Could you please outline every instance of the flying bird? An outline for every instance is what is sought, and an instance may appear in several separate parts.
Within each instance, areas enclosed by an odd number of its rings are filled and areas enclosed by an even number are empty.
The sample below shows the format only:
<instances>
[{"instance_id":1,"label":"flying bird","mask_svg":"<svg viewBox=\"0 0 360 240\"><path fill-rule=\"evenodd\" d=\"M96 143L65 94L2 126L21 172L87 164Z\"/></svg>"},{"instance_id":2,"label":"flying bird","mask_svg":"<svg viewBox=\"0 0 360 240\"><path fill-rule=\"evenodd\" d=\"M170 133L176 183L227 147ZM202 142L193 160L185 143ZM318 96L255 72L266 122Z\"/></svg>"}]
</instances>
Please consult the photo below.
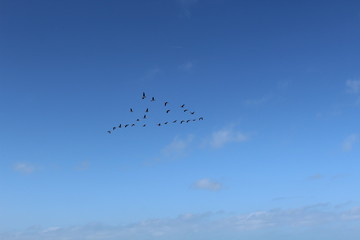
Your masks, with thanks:
<instances>
[{"instance_id":1,"label":"flying bird","mask_svg":"<svg viewBox=\"0 0 360 240\"><path fill-rule=\"evenodd\" d=\"M145 127L147 125L145 124L142 126Z\"/></svg>"},{"instance_id":2,"label":"flying bird","mask_svg":"<svg viewBox=\"0 0 360 240\"><path fill-rule=\"evenodd\" d=\"M185 104L183 104L182 106L181 104L181 108L184 108Z\"/></svg>"},{"instance_id":3,"label":"flying bird","mask_svg":"<svg viewBox=\"0 0 360 240\"><path fill-rule=\"evenodd\" d=\"M151 101L155 101L155 99L156 98L152 97Z\"/></svg>"},{"instance_id":4,"label":"flying bird","mask_svg":"<svg viewBox=\"0 0 360 240\"><path fill-rule=\"evenodd\" d=\"M129 124L127 124L124 126L125 128L129 126Z\"/></svg>"},{"instance_id":5,"label":"flying bird","mask_svg":"<svg viewBox=\"0 0 360 240\"><path fill-rule=\"evenodd\" d=\"M130 108L130 112L133 112L133 110L134 109Z\"/></svg>"},{"instance_id":6,"label":"flying bird","mask_svg":"<svg viewBox=\"0 0 360 240\"><path fill-rule=\"evenodd\" d=\"M187 123L191 120L187 120L186 123Z\"/></svg>"},{"instance_id":7,"label":"flying bird","mask_svg":"<svg viewBox=\"0 0 360 240\"><path fill-rule=\"evenodd\" d=\"M113 131L117 128L115 127L111 128L113 129Z\"/></svg>"},{"instance_id":8,"label":"flying bird","mask_svg":"<svg viewBox=\"0 0 360 240\"><path fill-rule=\"evenodd\" d=\"M122 124L121 124L117 127L120 128L122 127Z\"/></svg>"},{"instance_id":9,"label":"flying bird","mask_svg":"<svg viewBox=\"0 0 360 240\"><path fill-rule=\"evenodd\" d=\"M147 117L147 115L143 115L145 116L142 118L146 119Z\"/></svg>"},{"instance_id":10,"label":"flying bird","mask_svg":"<svg viewBox=\"0 0 360 240\"><path fill-rule=\"evenodd\" d=\"M187 112L188 110L189 109L185 109L184 112Z\"/></svg>"},{"instance_id":11,"label":"flying bird","mask_svg":"<svg viewBox=\"0 0 360 240\"><path fill-rule=\"evenodd\" d=\"M199 120L203 120L203 117L200 117Z\"/></svg>"},{"instance_id":12,"label":"flying bird","mask_svg":"<svg viewBox=\"0 0 360 240\"><path fill-rule=\"evenodd\" d=\"M178 120L174 120L173 123L176 123L177 121Z\"/></svg>"},{"instance_id":13,"label":"flying bird","mask_svg":"<svg viewBox=\"0 0 360 240\"><path fill-rule=\"evenodd\" d=\"M142 100L143 99L147 98L146 97L145 92L143 92Z\"/></svg>"},{"instance_id":14,"label":"flying bird","mask_svg":"<svg viewBox=\"0 0 360 240\"><path fill-rule=\"evenodd\" d=\"M110 134L111 134L111 131L106 131Z\"/></svg>"},{"instance_id":15,"label":"flying bird","mask_svg":"<svg viewBox=\"0 0 360 240\"><path fill-rule=\"evenodd\" d=\"M193 119L193 121L196 121L196 119Z\"/></svg>"},{"instance_id":16,"label":"flying bird","mask_svg":"<svg viewBox=\"0 0 360 240\"><path fill-rule=\"evenodd\" d=\"M159 123L156 125L161 126L161 124Z\"/></svg>"},{"instance_id":17,"label":"flying bird","mask_svg":"<svg viewBox=\"0 0 360 240\"><path fill-rule=\"evenodd\" d=\"M168 124L168 122L163 123L166 124Z\"/></svg>"},{"instance_id":18,"label":"flying bird","mask_svg":"<svg viewBox=\"0 0 360 240\"><path fill-rule=\"evenodd\" d=\"M195 112L189 112L193 115Z\"/></svg>"},{"instance_id":19,"label":"flying bird","mask_svg":"<svg viewBox=\"0 0 360 240\"><path fill-rule=\"evenodd\" d=\"M145 112L148 112L149 111L148 107Z\"/></svg>"},{"instance_id":20,"label":"flying bird","mask_svg":"<svg viewBox=\"0 0 360 240\"><path fill-rule=\"evenodd\" d=\"M140 121L140 119L135 120L138 121Z\"/></svg>"},{"instance_id":21,"label":"flying bird","mask_svg":"<svg viewBox=\"0 0 360 240\"><path fill-rule=\"evenodd\" d=\"M169 113L170 111L171 110L167 110L166 113Z\"/></svg>"},{"instance_id":22,"label":"flying bird","mask_svg":"<svg viewBox=\"0 0 360 240\"><path fill-rule=\"evenodd\" d=\"M182 123L186 121L184 120L183 119L180 123L182 124Z\"/></svg>"},{"instance_id":23,"label":"flying bird","mask_svg":"<svg viewBox=\"0 0 360 240\"><path fill-rule=\"evenodd\" d=\"M164 106L167 106L168 102L166 102L165 101Z\"/></svg>"},{"instance_id":24,"label":"flying bird","mask_svg":"<svg viewBox=\"0 0 360 240\"><path fill-rule=\"evenodd\" d=\"M131 127L135 126L135 124L132 124Z\"/></svg>"}]
</instances>

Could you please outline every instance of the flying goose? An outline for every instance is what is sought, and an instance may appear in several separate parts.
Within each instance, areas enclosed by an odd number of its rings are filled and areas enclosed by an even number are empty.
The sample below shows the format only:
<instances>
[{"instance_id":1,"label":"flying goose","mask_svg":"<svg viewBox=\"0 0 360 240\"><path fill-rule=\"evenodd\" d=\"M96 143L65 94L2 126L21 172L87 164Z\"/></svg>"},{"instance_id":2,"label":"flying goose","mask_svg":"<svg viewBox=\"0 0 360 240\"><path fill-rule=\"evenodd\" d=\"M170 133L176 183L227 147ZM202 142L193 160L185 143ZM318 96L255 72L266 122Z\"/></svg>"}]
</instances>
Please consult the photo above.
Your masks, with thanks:
<instances>
[{"instance_id":1,"label":"flying goose","mask_svg":"<svg viewBox=\"0 0 360 240\"><path fill-rule=\"evenodd\" d=\"M167 110L166 113L169 113L170 111L171 110Z\"/></svg>"},{"instance_id":2,"label":"flying goose","mask_svg":"<svg viewBox=\"0 0 360 240\"><path fill-rule=\"evenodd\" d=\"M111 131L106 131L110 134L111 134Z\"/></svg>"},{"instance_id":3,"label":"flying goose","mask_svg":"<svg viewBox=\"0 0 360 240\"><path fill-rule=\"evenodd\" d=\"M164 106L167 106L168 102L166 102L165 101Z\"/></svg>"},{"instance_id":4,"label":"flying goose","mask_svg":"<svg viewBox=\"0 0 360 240\"><path fill-rule=\"evenodd\" d=\"M146 97L145 92L143 92L142 100L143 99L147 98Z\"/></svg>"}]
</instances>

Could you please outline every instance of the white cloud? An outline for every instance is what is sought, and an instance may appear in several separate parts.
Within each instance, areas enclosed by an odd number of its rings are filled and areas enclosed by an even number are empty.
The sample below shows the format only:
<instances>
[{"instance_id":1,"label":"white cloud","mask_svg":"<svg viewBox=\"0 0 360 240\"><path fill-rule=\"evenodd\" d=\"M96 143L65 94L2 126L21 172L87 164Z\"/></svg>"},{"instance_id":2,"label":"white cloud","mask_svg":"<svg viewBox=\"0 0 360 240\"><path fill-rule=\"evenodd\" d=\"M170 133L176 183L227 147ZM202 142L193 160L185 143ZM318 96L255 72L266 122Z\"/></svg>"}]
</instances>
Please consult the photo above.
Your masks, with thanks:
<instances>
[{"instance_id":1,"label":"white cloud","mask_svg":"<svg viewBox=\"0 0 360 240\"><path fill-rule=\"evenodd\" d=\"M344 151L350 151L352 150L354 145L357 141L358 139L358 135L356 134L352 134L347 137L346 138L343 142L342 147Z\"/></svg>"},{"instance_id":2,"label":"white cloud","mask_svg":"<svg viewBox=\"0 0 360 240\"><path fill-rule=\"evenodd\" d=\"M248 136L243 133L236 131L232 128L226 128L228 129L224 129L214 132L210 140L210 145L215 148L220 148L224 146L225 144L233 142L243 142L248 140Z\"/></svg>"},{"instance_id":3,"label":"white cloud","mask_svg":"<svg viewBox=\"0 0 360 240\"><path fill-rule=\"evenodd\" d=\"M329 229L338 228L333 231L338 233L339 229L343 231L342 234L349 234L349 230L348 226L355 226L356 231L352 234L359 234L358 224L360 221L360 207L356 206L351 208L337 208L328 204L316 204L314 205L297 208L283 209L280 208L276 209L257 211L241 214L233 214L221 212L208 212L197 214L189 213L170 218L160 218L147 220L125 225L116 225L94 224L66 227L52 227L48 228L34 227L24 231L8 232L0 233L0 239L13 240L76 240L80 239L95 240L116 240L120 239L135 240L146 239L150 240L161 239L173 240L182 239L219 239L219 235L231 233L238 237L230 239L247 238L242 234L255 234L262 230L278 231L282 232L286 231L290 231L295 234L295 230L306 231L321 226L319 229Z\"/></svg>"},{"instance_id":4,"label":"white cloud","mask_svg":"<svg viewBox=\"0 0 360 240\"><path fill-rule=\"evenodd\" d=\"M194 183L194 187L198 189L202 189L206 190L217 191L222 189L222 184L218 182L211 180L207 178L206 178L198 180Z\"/></svg>"},{"instance_id":5,"label":"white cloud","mask_svg":"<svg viewBox=\"0 0 360 240\"><path fill-rule=\"evenodd\" d=\"M32 173L35 169L32 165L25 163L16 163L13 168L16 171L24 174L28 174Z\"/></svg>"},{"instance_id":6,"label":"white cloud","mask_svg":"<svg viewBox=\"0 0 360 240\"><path fill-rule=\"evenodd\" d=\"M176 137L174 139L170 144L163 148L163 149L161 152L163 156L170 157L177 157L182 156L185 154L193 140L193 135L189 135L187 138L183 139Z\"/></svg>"},{"instance_id":7,"label":"white cloud","mask_svg":"<svg viewBox=\"0 0 360 240\"><path fill-rule=\"evenodd\" d=\"M346 81L347 91L350 93L359 93L360 91L360 80L348 80Z\"/></svg>"}]
</instances>

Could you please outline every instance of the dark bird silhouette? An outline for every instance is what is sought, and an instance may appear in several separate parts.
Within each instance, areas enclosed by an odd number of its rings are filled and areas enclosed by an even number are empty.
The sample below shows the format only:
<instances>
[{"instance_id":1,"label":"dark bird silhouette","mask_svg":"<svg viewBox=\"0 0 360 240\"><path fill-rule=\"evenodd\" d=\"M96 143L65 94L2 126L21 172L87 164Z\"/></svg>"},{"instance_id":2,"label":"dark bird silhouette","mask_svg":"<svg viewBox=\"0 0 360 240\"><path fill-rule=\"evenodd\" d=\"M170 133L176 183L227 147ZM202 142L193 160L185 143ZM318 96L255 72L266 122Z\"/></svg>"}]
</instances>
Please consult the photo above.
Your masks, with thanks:
<instances>
[{"instance_id":1,"label":"dark bird silhouette","mask_svg":"<svg viewBox=\"0 0 360 240\"><path fill-rule=\"evenodd\" d=\"M138 121L140 121L140 119L135 120Z\"/></svg>"},{"instance_id":2,"label":"dark bird silhouette","mask_svg":"<svg viewBox=\"0 0 360 240\"><path fill-rule=\"evenodd\" d=\"M149 111L148 107L145 112L148 112Z\"/></svg>"},{"instance_id":3,"label":"dark bird silhouette","mask_svg":"<svg viewBox=\"0 0 360 240\"><path fill-rule=\"evenodd\" d=\"M196 119L193 119L193 121L196 121Z\"/></svg>"},{"instance_id":4,"label":"dark bird silhouette","mask_svg":"<svg viewBox=\"0 0 360 240\"><path fill-rule=\"evenodd\" d=\"M189 112L193 115L195 112Z\"/></svg>"},{"instance_id":5,"label":"dark bird silhouette","mask_svg":"<svg viewBox=\"0 0 360 240\"><path fill-rule=\"evenodd\" d=\"M113 131L117 128L115 127L111 128L113 129Z\"/></svg>"},{"instance_id":6,"label":"dark bird silhouette","mask_svg":"<svg viewBox=\"0 0 360 240\"><path fill-rule=\"evenodd\" d=\"M161 126L161 124L159 123L156 125Z\"/></svg>"},{"instance_id":7,"label":"dark bird silhouette","mask_svg":"<svg viewBox=\"0 0 360 240\"><path fill-rule=\"evenodd\" d=\"M117 127L120 128L122 127L122 124L121 124Z\"/></svg>"},{"instance_id":8,"label":"dark bird silhouette","mask_svg":"<svg viewBox=\"0 0 360 240\"><path fill-rule=\"evenodd\" d=\"M133 110L134 109L130 108L130 112L133 112Z\"/></svg>"},{"instance_id":9,"label":"dark bird silhouette","mask_svg":"<svg viewBox=\"0 0 360 240\"><path fill-rule=\"evenodd\" d=\"M156 98L152 97L151 101L155 101L155 99Z\"/></svg>"},{"instance_id":10,"label":"dark bird silhouette","mask_svg":"<svg viewBox=\"0 0 360 240\"><path fill-rule=\"evenodd\" d=\"M186 123L187 123L191 120L187 120Z\"/></svg>"},{"instance_id":11,"label":"dark bird silhouette","mask_svg":"<svg viewBox=\"0 0 360 240\"><path fill-rule=\"evenodd\" d=\"M166 113L169 113L170 111L171 110L167 110Z\"/></svg>"},{"instance_id":12,"label":"dark bird silhouette","mask_svg":"<svg viewBox=\"0 0 360 240\"><path fill-rule=\"evenodd\" d=\"M177 121L178 120L174 120L173 123L176 123Z\"/></svg>"},{"instance_id":13,"label":"dark bird silhouette","mask_svg":"<svg viewBox=\"0 0 360 240\"><path fill-rule=\"evenodd\" d=\"M135 126L135 124L132 124L131 127Z\"/></svg>"},{"instance_id":14,"label":"dark bird silhouette","mask_svg":"<svg viewBox=\"0 0 360 240\"><path fill-rule=\"evenodd\" d=\"M142 126L145 127L147 125L145 124Z\"/></svg>"},{"instance_id":15,"label":"dark bird silhouette","mask_svg":"<svg viewBox=\"0 0 360 240\"><path fill-rule=\"evenodd\" d=\"M199 120L203 120L203 117L200 117Z\"/></svg>"},{"instance_id":16,"label":"dark bird silhouette","mask_svg":"<svg viewBox=\"0 0 360 240\"><path fill-rule=\"evenodd\" d=\"M169 123L167 122L164 123L165 125Z\"/></svg>"},{"instance_id":17,"label":"dark bird silhouette","mask_svg":"<svg viewBox=\"0 0 360 240\"><path fill-rule=\"evenodd\" d=\"M143 92L142 100L143 99L147 98L146 97L145 92Z\"/></svg>"},{"instance_id":18,"label":"dark bird silhouette","mask_svg":"<svg viewBox=\"0 0 360 240\"><path fill-rule=\"evenodd\" d=\"M146 119L147 117L147 115L143 115L145 116L142 118Z\"/></svg>"},{"instance_id":19,"label":"dark bird silhouette","mask_svg":"<svg viewBox=\"0 0 360 240\"><path fill-rule=\"evenodd\" d=\"M110 134L111 134L111 131L106 131Z\"/></svg>"},{"instance_id":20,"label":"dark bird silhouette","mask_svg":"<svg viewBox=\"0 0 360 240\"><path fill-rule=\"evenodd\" d=\"M164 106L167 106L168 102L166 102L165 101Z\"/></svg>"},{"instance_id":21,"label":"dark bird silhouette","mask_svg":"<svg viewBox=\"0 0 360 240\"><path fill-rule=\"evenodd\" d=\"M183 104L182 106L181 104L181 108L184 108L185 104Z\"/></svg>"},{"instance_id":22,"label":"dark bird silhouette","mask_svg":"<svg viewBox=\"0 0 360 240\"><path fill-rule=\"evenodd\" d=\"M124 126L125 128L129 126L129 124L127 124Z\"/></svg>"},{"instance_id":23,"label":"dark bird silhouette","mask_svg":"<svg viewBox=\"0 0 360 240\"><path fill-rule=\"evenodd\" d=\"M184 112L187 112L188 110L189 109L185 109Z\"/></svg>"},{"instance_id":24,"label":"dark bird silhouette","mask_svg":"<svg viewBox=\"0 0 360 240\"><path fill-rule=\"evenodd\" d=\"M182 123L186 121L184 120L183 119L180 123L182 124Z\"/></svg>"}]
</instances>

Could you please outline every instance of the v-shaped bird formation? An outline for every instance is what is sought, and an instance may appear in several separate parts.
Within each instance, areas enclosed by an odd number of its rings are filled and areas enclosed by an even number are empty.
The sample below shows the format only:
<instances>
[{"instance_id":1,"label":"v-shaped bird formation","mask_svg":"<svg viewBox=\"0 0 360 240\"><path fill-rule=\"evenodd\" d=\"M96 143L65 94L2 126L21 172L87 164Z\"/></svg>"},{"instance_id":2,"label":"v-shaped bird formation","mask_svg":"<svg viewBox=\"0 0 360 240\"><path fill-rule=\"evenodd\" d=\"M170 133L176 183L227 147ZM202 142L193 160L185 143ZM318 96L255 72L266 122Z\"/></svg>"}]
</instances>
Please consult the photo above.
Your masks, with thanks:
<instances>
[{"instance_id":1,"label":"v-shaped bird formation","mask_svg":"<svg viewBox=\"0 0 360 240\"><path fill-rule=\"evenodd\" d=\"M173 106L170 102L166 101L160 101L156 99L156 98L152 96L149 101L151 105L140 111L133 107L129 107L129 111L134 117L134 121L129 123L130 122L124 123L119 123L115 126L111 127L112 128L106 132L110 134L116 130L129 127L144 127L155 126L159 127L172 124L183 124L198 121L205 120L202 116L199 117L193 116L197 114L186 107L188 106L184 104L178 105ZM148 122L148 117L152 116L152 108L151 106L155 106L155 104L162 104L162 110L165 116L169 116L172 112L177 111L181 112L185 116L181 119L174 119L170 121L168 120L158 121L152 124ZM144 91L140 101L147 101L148 97L146 95Z\"/></svg>"}]
</instances>

